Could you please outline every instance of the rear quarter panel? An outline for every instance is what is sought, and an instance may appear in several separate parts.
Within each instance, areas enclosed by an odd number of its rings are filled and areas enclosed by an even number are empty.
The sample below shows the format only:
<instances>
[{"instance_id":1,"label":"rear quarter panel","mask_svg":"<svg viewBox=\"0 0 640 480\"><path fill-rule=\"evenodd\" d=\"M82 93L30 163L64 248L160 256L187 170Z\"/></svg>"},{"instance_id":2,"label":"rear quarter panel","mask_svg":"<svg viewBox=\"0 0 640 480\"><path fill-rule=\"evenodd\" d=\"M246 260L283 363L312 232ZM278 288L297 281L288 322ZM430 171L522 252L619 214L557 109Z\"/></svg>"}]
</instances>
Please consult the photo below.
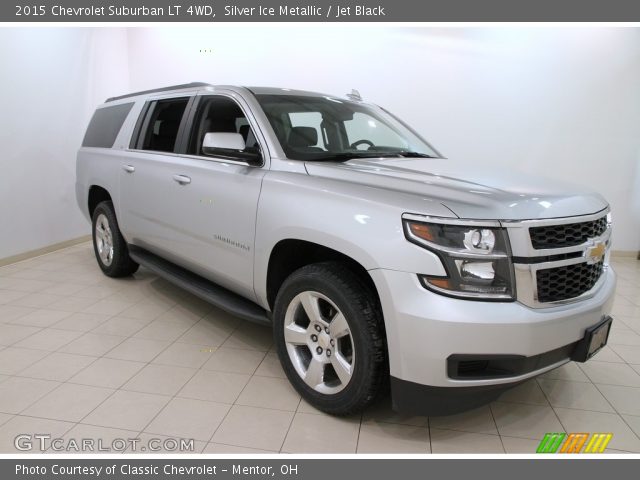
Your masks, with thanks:
<instances>
[{"instance_id":1,"label":"rear quarter panel","mask_svg":"<svg viewBox=\"0 0 640 480\"><path fill-rule=\"evenodd\" d=\"M128 149L132 133L144 103L144 101L136 101L125 119L112 148L80 147L76 159L76 200L81 211L87 219L91 221L88 205L89 190L93 186L100 186L109 192L113 201L117 216L120 212L119 195L119 183L121 168L121 152ZM98 107L112 106L121 103L130 103L131 99L119 102L109 102Z\"/></svg>"}]
</instances>

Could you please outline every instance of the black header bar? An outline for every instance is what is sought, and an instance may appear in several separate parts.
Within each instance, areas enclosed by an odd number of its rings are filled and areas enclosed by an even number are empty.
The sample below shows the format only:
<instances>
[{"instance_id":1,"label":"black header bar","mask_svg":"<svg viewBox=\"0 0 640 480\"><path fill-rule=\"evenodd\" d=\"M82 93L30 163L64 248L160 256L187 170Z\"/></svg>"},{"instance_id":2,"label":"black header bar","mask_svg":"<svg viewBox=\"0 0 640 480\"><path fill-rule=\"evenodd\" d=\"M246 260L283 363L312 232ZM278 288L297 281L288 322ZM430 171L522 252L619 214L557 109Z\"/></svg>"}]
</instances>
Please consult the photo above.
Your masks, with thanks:
<instances>
[{"instance_id":1,"label":"black header bar","mask_svg":"<svg viewBox=\"0 0 640 480\"><path fill-rule=\"evenodd\" d=\"M0 22L202 22L206 23L223 22L640 22L640 2L636 0L452 0L28 0L0 1Z\"/></svg>"}]
</instances>

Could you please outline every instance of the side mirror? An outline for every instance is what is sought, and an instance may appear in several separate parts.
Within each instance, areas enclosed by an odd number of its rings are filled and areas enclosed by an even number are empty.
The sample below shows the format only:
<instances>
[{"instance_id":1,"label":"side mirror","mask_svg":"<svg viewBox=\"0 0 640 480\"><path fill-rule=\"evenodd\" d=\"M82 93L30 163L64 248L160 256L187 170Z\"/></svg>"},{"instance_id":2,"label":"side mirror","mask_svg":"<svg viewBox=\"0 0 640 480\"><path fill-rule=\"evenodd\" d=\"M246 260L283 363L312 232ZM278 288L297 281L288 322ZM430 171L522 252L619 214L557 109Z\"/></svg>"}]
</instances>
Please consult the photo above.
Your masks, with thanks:
<instances>
[{"instance_id":1,"label":"side mirror","mask_svg":"<svg viewBox=\"0 0 640 480\"><path fill-rule=\"evenodd\" d=\"M202 148L203 154L219 156L244 161L253 166L258 166L262 165L262 157L259 151L247 151L245 141L242 135L238 133L226 132L210 132L205 134L203 141Z\"/></svg>"},{"instance_id":2,"label":"side mirror","mask_svg":"<svg viewBox=\"0 0 640 480\"><path fill-rule=\"evenodd\" d=\"M240 151L245 149L245 142L242 135L238 133L214 132L210 132L205 134L203 141L202 149L204 153L209 153L207 150L233 150ZM217 152L210 152L213 153Z\"/></svg>"}]
</instances>

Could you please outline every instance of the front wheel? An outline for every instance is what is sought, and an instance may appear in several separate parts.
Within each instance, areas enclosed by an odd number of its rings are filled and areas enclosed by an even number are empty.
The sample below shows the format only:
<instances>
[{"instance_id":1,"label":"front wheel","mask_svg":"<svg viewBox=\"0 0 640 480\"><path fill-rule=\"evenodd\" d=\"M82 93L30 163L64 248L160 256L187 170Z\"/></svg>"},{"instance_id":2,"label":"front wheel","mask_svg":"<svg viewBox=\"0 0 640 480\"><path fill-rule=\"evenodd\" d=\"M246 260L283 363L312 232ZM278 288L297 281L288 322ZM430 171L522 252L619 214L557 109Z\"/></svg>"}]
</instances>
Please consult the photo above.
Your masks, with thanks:
<instances>
[{"instance_id":1,"label":"front wheel","mask_svg":"<svg viewBox=\"0 0 640 480\"><path fill-rule=\"evenodd\" d=\"M112 277L122 277L130 275L138 271L139 265L130 258L126 242L119 229L113 205L111 201L103 201L97 205L92 216L92 227L94 251L98 264L105 275Z\"/></svg>"},{"instance_id":2,"label":"front wheel","mask_svg":"<svg viewBox=\"0 0 640 480\"><path fill-rule=\"evenodd\" d=\"M337 262L326 262L302 267L287 278L277 296L274 311L274 339L280 360L289 380L305 400L320 410L334 415L348 415L362 410L375 399L380 389L385 371L385 361L384 334L380 310L374 294L364 282L347 268Z\"/></svg>"}]
</instances>

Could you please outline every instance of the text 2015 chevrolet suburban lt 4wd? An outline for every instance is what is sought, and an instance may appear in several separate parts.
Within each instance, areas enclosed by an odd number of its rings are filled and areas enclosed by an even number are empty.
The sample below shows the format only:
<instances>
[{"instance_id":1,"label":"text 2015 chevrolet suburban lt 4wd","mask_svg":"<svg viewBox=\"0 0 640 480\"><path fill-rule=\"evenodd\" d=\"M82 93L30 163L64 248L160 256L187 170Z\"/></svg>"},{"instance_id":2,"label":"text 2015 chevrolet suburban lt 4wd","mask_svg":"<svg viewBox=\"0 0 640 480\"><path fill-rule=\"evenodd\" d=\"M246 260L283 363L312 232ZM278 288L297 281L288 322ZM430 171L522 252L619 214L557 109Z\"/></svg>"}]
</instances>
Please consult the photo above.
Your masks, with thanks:
<instances>
[{"instance_id":1,"label":"text 2015 chevrolet suburban lt 4wd","mask_svg":"<svg viewBox=\"0 0 640 480\"><path fill-rule=\"evenodd\" d=\"M272 325L278 354L288 379L307 402L328 413L347 414L363 409L383 390L390 388L395 409L412 413L447 414L487 402L509 387L573 360L585 362L606 344L612 320L609 315L616 281L609 263L611 225L608 202L591 191L479 165L473 169L446 159L407 125L383 108L362 102L356 94L345 98L287 89L220 86L195 83L110 98L94 112L77 159L77 202L91 221L96 258L105 275L116 277L133 274L140 264L227 311L251 321Z\"/></svg>"}]
</instances>

